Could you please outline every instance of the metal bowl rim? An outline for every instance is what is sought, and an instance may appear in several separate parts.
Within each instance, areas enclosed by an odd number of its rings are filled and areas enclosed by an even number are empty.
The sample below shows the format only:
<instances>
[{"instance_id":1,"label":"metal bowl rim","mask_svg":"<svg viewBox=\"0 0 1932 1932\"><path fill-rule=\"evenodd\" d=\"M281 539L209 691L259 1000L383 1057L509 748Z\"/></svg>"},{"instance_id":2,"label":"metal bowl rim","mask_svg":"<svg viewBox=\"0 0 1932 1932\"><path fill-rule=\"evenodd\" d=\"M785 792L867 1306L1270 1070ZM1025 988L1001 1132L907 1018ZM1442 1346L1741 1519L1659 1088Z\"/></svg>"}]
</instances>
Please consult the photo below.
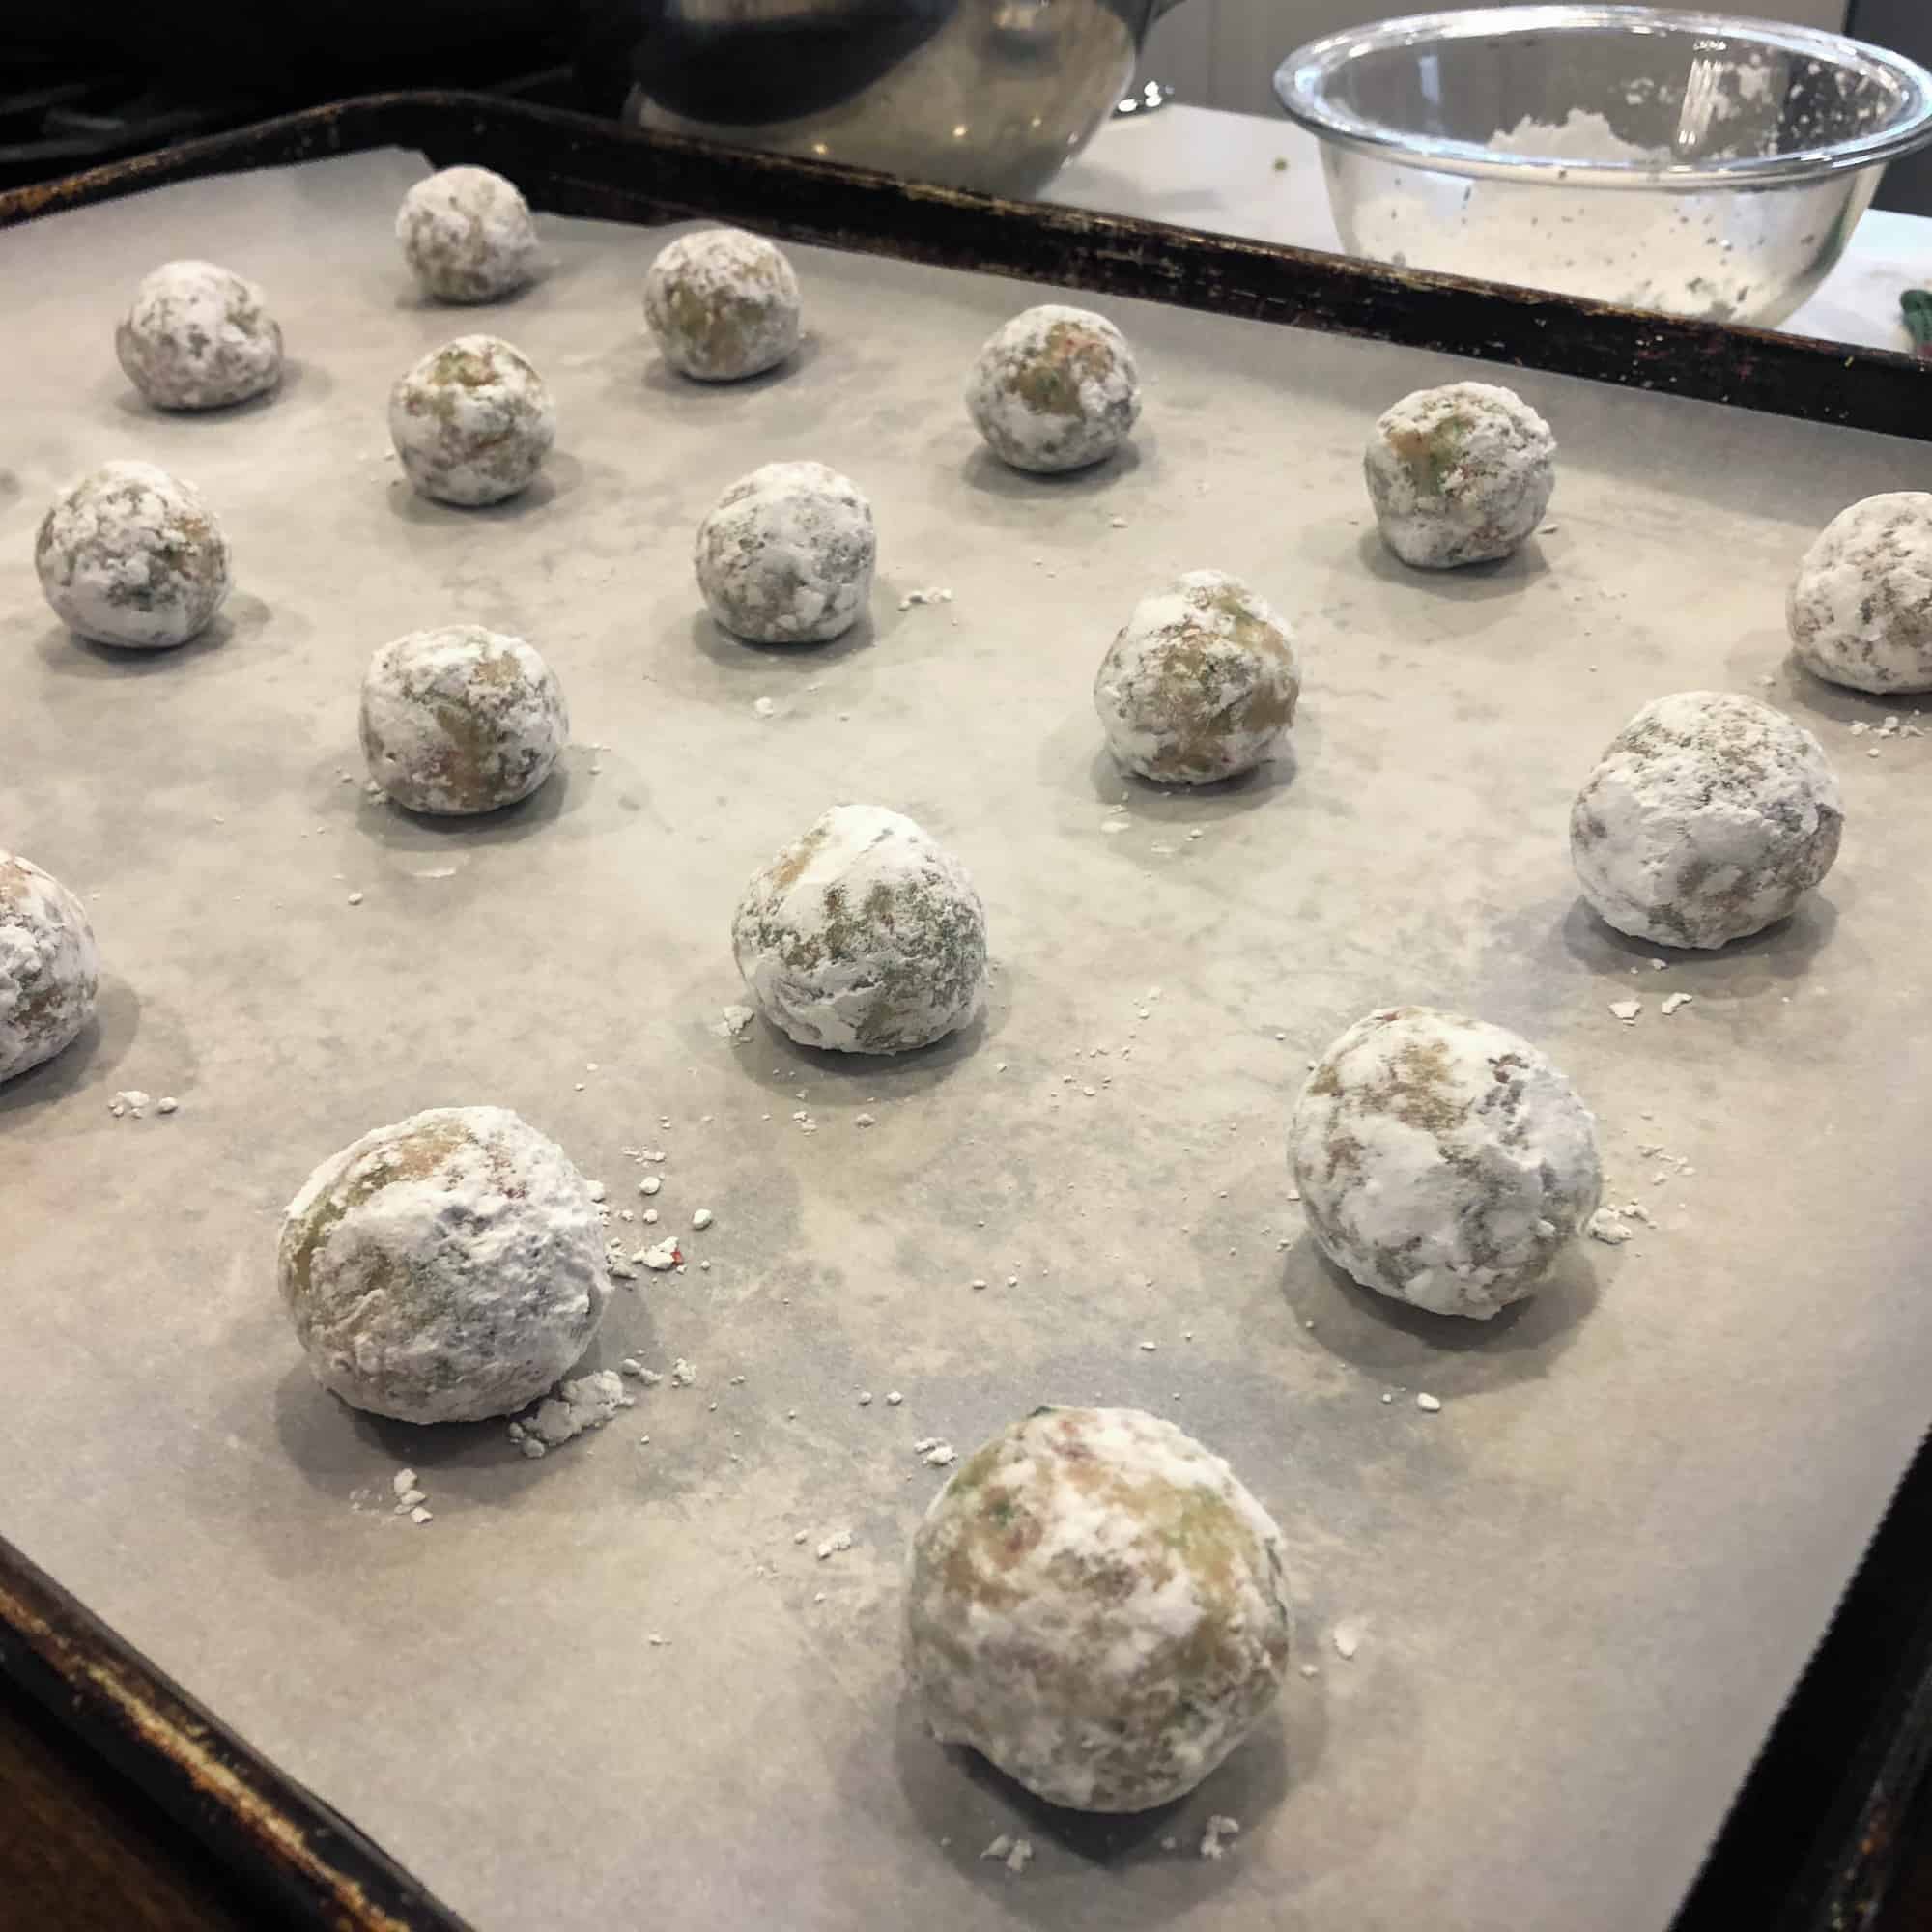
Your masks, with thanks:
<instances>
[{"instance_id":1,"label":"metal bowl rim","mask_svg":"<svg viewBox=\"0 0 1932 1932\"><path fill-rule=\"evenodd\" d=\"M1444 12L1405 16L1321 37L1293 51L1276 70L1273 90L1288 116L1325 142L1385 161L1459 176L1530 184L1560 181L1567 186L1679 192L1757 189L1818 182L1883 163L1932 142L1932 73L1909 59L1845 36L1796 25L1641 6L1553 4ZM1777 155L1659 166L1641 161L1499 155L1478 143L1440 139L1368 120L1329 99L1328 82L1348 62L1374 53L1453 40L1504 39L1622 28L1633 34L1720 40L1728 44L1794 53L1888 81L1903 97L1898 114L1887 127L1820 147Z\"/></svg>"}]
</instances>

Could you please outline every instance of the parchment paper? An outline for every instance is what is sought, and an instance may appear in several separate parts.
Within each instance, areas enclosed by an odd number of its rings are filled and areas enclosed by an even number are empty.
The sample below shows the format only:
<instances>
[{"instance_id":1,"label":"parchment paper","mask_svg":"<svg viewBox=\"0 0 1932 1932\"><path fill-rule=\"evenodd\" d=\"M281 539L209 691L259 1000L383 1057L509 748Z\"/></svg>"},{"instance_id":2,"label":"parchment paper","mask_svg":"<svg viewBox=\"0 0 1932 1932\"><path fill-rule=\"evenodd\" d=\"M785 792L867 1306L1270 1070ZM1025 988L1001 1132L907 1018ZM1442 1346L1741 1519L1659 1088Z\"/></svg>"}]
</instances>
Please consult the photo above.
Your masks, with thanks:
<instances>
[{"instance_id":1,"label":"parchment paper","mask_svg":"<svg viewBox=\"0 0 1932 1932\"><path fill-rule=\"evenodd\" d=\"M1783 591L1814 529L1855 497L1923 482L1921 447L1552 379L1512 375L1564 445L1551 527L1502 568L1423 577L1378 550L1357 470L1368 422L1400 392L1470 370L1405 351L1115 301L1146 374L1145 422L1125 459L1060 482L1014 476L980 453L958 396L979 342L1037 289L799 248L811 340L782 375L719 389L668 378L640 338L639 277L660 235L546 220L551 274L523 300L470 312L420 306L389 235L415 160L393 153L170 189L9 234L0 341L0 838L86 894L109 973L97 1027L61 1061L0 1091L0 1527L156 1660L484 1926L1654 1927L1666 1921L1926 1420L1926 740L1853 738L1849 722L1915 712L1818 687L1784 664ZM1146 1820L1066 1820L925 1737L900 1688L897 1567L940 1476L911 1451L928 1434L969 1449L1036 1403L1093 1400L1154 1408L1226 1454L1285 1529L1305 1663L1250 1744L1183 1804ZM696 1363L600 1434L530 1463L492 1425L424 1432L359 1419L310 1382L272 1286L278 1212L314 1164L364 1129L436 1103L514 1106L637 1211L632 1148L666 1148L665 1228L715 1209L687 1272L620 1290L590 1362ZM1627 1248L1579 1251L1539 1300L1487 1326L1404 1316L1321 1264L1285 1195L1284 1121L1310 1059L1368 1008L1406 999L1480 1012L1544 1044L1600 1112L1614 1199L1639 1198L1662 1225ZM1762 693L1823 733L1848 795L1843 860L1781 930L1659 973L1579 906L1565 849L1567 803L1601 748L1641 701L1697 686ZM901 1064L856 1064L710 1031L738 988L727 921L749 872L837 798L905 809L967 862L987 903L998 971L985 1023ZM1184 568L1238 572L1300 625L1308 675L1292 754L1252 781L1186 797L1122 781L1103 754L1089 681L1135 598ZM527 636L564 679L578 734L565 770L524 809L477 824L426 825L364 797L354 719L362 666L389 636L462 618ZM124 656L75 643L38 597L31 534L61 480L122 454L155 459L203 486L233 538L238 588L213 634L173 655ZM713 631L691 580L693 527L724 483L776 457L816 457L851 473L877 505L883 569L869 623L823 650L754 651ZM386 456L386 388L421 351L476 327L517 342L554 386L562 435L543 484L503 509L464 513L412 497ZM180 255L210 256L266 282L294 359L281 394L229 414L157 416L117 371L111 327L141 272ZM414 1466L436 1520L393 1518L390 1476ZM173 1118L111 1119L112 1094L178 1095ZM1023 1876L978 1856L1003 1831L1037 1848ZM1211 1812L1244 1827L1224 1860L1196 1855Z\"/></svg>"}]
</instances>

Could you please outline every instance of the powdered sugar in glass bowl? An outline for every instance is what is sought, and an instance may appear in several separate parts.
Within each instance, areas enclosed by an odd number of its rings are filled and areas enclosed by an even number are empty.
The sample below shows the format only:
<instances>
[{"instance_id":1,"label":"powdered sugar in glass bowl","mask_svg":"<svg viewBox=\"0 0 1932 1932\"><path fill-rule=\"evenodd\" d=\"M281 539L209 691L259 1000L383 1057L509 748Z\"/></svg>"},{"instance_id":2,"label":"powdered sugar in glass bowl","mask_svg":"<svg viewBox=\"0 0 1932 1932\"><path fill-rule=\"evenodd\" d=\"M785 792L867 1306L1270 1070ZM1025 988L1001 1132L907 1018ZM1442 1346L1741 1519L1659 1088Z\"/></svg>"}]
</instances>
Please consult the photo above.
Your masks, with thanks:
<instances>
[{"instance_id":1,"label":"powdered sugar in glass bowl","mask_svg":"<svg viewBox=\"0 0 1932 1932\"><path fill-rule=\"evenodd\" d=\"M1350 252L1399 266L1501 281L1638 308L1773 327L1800 305L1834 266L1889 159L1932 141L1932 74L1906 59L1839 36L1797 27L1633 6L1532 5L1410 16L1326 37L1296 50L1277 71L1274 89L1288 114L1320 137L1335 223Z\"/></svg>"}]
</instances>

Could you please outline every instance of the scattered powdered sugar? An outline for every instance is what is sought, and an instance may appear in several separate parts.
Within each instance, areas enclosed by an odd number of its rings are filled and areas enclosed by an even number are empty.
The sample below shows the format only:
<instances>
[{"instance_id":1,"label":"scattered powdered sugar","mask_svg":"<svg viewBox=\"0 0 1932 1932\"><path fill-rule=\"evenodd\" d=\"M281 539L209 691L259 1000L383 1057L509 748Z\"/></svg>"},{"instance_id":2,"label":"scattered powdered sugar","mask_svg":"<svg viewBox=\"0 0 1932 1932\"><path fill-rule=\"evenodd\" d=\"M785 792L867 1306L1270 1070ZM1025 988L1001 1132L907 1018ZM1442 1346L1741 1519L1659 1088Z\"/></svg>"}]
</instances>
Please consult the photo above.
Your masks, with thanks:
<instances>
[{"instance_id":1,"label":"scattered powdered sugar","mask_svg":"<svg viewBox=\"0 0 1932 1932\"><path fill-rule=\"evenodd\" d=\"M1636 1231L1615 1206L1605 1205L1594 1211L1586 1225L1586 1231L1591 1238L1608 1245L1622 1245L1633 1238Z\"/></svg>"},{"instance_id":2,"label":"scattered powdered sugar","mask_svg":"<svg viewBox=\"0 0 1932 1932\"><path fill-rule=\"evenodd\" d=\"M1224 1856L1227 1845L1239 1833L1241 1827L1235 1817L1215 1813L1208 1818L1199 1850L1201 1858L1217 1861Z\"/></svg>"},{"instance_id":3,"label":"scattered powdered sugar","mask_svg":"<svg viewBox=\"0 0 1932 1932\"><path fill-rule=\"evenodd\" d=\"M433 1520L433 1515L425 1506L427 1497L414 1469L406 1467L397 1471L392 1478L392 1492L395 1498L393 1514L410 1519L419 1525Z\"/></svg>"},{"instance_id":4,"label":"scattered powdered sugar","mask_svg":"<svg viewBox=\"0 0 1932 1932\"><path fill-rule=\"evenodd\" d=\"M537 1458L584 1433L604 1426L620 1409L635 1406L636 1399L624 1387L618 1372L597 1371L559 1383L550 1396L537 1403L528 1413L508 1425L510 1438L518 1443L525 1457Z\"/></svg>"},{"instance_id":5,"label":"scattered powdered sugar","mask_svg":"<svg viewBox=\"0 0 1932 1932\"><path fill-rule=\"evenodd\" d=\"M982 1861L992 1860L1002 1861L1009 1873L1018 1874L1024 1871L1035 1856L1035 1849L1030 1839L1024 1836L1014 1836L1004 1833L997 1835L978 1856Z\"/></svg>"}]
</instances>

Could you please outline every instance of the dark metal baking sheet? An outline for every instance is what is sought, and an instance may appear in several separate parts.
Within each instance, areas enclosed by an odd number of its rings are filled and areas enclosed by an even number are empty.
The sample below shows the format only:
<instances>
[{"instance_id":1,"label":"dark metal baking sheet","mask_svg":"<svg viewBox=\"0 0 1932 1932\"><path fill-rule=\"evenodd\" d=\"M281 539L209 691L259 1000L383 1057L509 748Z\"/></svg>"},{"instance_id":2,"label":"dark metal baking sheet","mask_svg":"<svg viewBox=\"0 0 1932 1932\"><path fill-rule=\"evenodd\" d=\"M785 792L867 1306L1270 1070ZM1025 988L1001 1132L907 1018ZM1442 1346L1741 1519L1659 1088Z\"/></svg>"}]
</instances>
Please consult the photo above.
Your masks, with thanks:
<instances>
[{"instance_id":1,"label":"dark metal baking sheet","mask_svg":"<svg viewBox=\"0 0 1932 1932\"><path fill-rule=\"evenodd\" d=\"M1504 572L1418 582L1380 560L1353 479L1362 426L1384 400L1452 365L1404 351L1120 302L1151 380L1135 460L1058 489L1007 477L976 453L955 403L964 359L1020 292L985 278L801 249L815 337L795 371L746 390L699 393L657 378L634 336L639 237L552 223L555 273L503 311L422 311L402 287L386 223L412 163L390 155L184 188L30 228L36 296L8 325L14 460L3 644L23 671L1 799L13 841L93 893L113 977L97 1037L0 1098L23 1236L7 1257L16 1335L0 1431L22 1483L6 1525L99 1611L481 1922L595 1923L644 1899L687 1923L770 1911L802 1925L920 1910L955 1921L1406 1922L1662 1923L1918 1435L1926 1337L1914 1279L1922 1031L1896 962L1923 956L1908 801L1923 748L1900 739L1870 762L1845 724L1871 712L1783 668L1776 610L1792 558L1838 503L1913 476L1906 444L1548 379L1524 381L1567 450L1553 530ZM1276 1728L1150 1832L1045 1817L926 1743L896 1694L893 1571L928 1476L897 1438L936 1430L965 1444L1037 1397L1161 1406L1229 1453L1291 1531L1306 1660ZM736 1242L718 1268L624 1303L603 1350L698 1359L706 1381L533 1468L489 1430L430 1442L334 1409L296 1366L267 1275L276 1208L314 1159L372 1122L454 1096L515 1103L622 1191L622 1146L660 1141ZM1591 1254L1523 1319L1482 1336L1406 1324L1348 1293L1293 1236L1279 1130L1302 1061L1361 1007L1413 994L1477 1008L1544 1038L1598 1104L1633 1189L1658 1138L1699 1169L1642 1253ZM1854 838L1819 902L1779 935L1658 978L1577 911L1559 837L1566 792L1624 714L1660 688L1771 679L1846 767ZM723 924L746 870L831 796L858 787L907 805L968 856L993 909L1003 981L986 1035L904 1067L856 1069L709 1034L732 984ZM1304 627L1311 681L1293 766L1227 795L1167 800L1120 782L1099 756L1083 686L1125 603L1163 573L1211 560L1246 573ZM526 630L564 671L583 746L533 810L453 837L397 824L354 786L353 683L374 640L448 612ZM138 448L208 486L237 536L241 587L220 634L179 657L131 665L72 645L37 605L23 545L53 483L84 463ZM851 647L798 660L740 652L693 617L688 530L719 484L766 454L824 454L872 489L888 536L875 623ZM485 313L547 369L567 425L548 487L484 518L432 511L387 478L381 398L395 368ZM131 262L213 253L270 281L298 358L285 395L232 419L152 418L121 387L105 341ZM352 1500L407 1460L429 1474L439 1520L420 1531ZM1628 1033L1604 1011L1636 966L1639 990L1695 989L1698 1005ZM124 1084L184 1094L172 1121L111 1121L102 1101ZM1020 1828L1041 1848L1023 1879L976 1859L986 1837ZM1208 1808L1244 1818L1235 1860L1191 1857ZM851 1520L861 1550L822 1566L790 1540ZM1379 1396L1426 1379L1448 1406L1433 1420ZM1335 1618L1366 1629L1350 1664L1326 1644ZM900 1423L854 1398L904 1381ZM938 582L955 601L899 611L899 595ZM1131 1064L1112 1059L1156 982Z\"/></svg>"}]
</instances>

